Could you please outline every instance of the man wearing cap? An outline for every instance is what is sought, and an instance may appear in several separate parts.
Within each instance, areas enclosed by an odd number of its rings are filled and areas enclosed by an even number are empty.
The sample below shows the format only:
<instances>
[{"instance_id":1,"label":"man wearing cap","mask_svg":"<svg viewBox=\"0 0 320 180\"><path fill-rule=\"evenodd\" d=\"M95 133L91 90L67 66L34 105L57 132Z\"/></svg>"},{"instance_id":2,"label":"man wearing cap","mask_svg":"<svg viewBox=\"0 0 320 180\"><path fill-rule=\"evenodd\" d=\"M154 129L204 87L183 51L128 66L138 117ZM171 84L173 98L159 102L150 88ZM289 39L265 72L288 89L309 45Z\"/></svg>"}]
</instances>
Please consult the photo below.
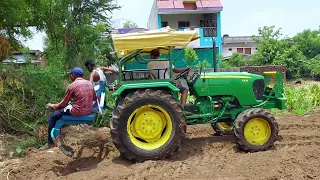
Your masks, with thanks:
<instances>
[{"instance_id":1,"label":"man wearing cap","mask_svg":"<svg viewBox=\"0 0 320 180\"><path fill-rule=\"evenodd\" d=\"M82 69L78 67L74 67L71 72L68 72L72 81L73 81L68 87L66 91L65 95L62 101L58 104L54 104L48 103L47 106L55 110L57 110L49 115L48 126L48 144L40 149L49 149L54 147L54 144L51 138L50 133L52 129L55 125L57 120L58 120L64 115L81 116L85 116L97 112L93 107L93 101L97 101L97 97L95 92L90 81L83 79L83 75L84 73ZM67 105L71 99L73 100L72 105Z\"/></svg>"}]
</instances>

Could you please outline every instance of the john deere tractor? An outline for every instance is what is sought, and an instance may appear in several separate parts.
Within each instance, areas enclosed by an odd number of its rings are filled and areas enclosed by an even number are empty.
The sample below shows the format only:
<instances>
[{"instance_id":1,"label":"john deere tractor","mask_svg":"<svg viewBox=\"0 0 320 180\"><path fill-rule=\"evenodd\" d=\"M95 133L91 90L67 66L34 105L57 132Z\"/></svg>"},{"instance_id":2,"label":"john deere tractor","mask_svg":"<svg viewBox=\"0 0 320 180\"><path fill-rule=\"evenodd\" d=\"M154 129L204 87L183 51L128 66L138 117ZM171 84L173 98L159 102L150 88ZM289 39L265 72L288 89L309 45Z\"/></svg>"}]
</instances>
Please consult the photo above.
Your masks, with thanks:
<instances>
[{"instance_id":1,"label":"john deere tractor","mask_svg":"<svg viewBox=\"0 0 320 180\"><path fill-rule=\"evenodd\" d=\"M160 29L162 30L147 31L113 35L112 38L115 51L119 59L117 63L119 68L119 82L112 88L114 91L113 96L117 99L110 123L112 141L123 157L140 162L147 160L164 158L173 154L179 147L186 134L187 125L202 124L210 124L218 134L233 134L239 147L246 151L252 152L268 150L278 138L278 124L273 116L265 109L286 109L286 99L283 93L283 81L280 72L265 72L264 75L259 75L242 72L218 72L205 69L188 69L176 75L173 74L172 65L180 54L173 58L173 49L186 47L190 42L200 38L196 32L190 31L177 31L170 29ZM92 114L84 117L76 117L64 115L57 123L50 133L51 137L62 152L69 156L74 156L74 150L66 144L61 133L61 128L66 125L87 124L94 122L96 114ZM194 97L195 101L182 107L179 98L179 90L174 82L181 78L185 78L189 87L190 95ZM167 64L166 68L123 70L124 64L133 60L145 65L155 60L161 64ZM105 99L106 83L102 87L100 103L99 107L103 110L107 106L103 103ZM163 57L157 59L150 59L149 53L154 49L158 49Z\"/></svg>"},{"instance_id":2,"label":"john deere tractor","mask_svg":"<svg viewBox=\"0 0 320 180\"><path fill-rule=\"evenodd\" d=\"M186 134L187 125L202 124L212 125L215 130L227 134L231 132L235 137L237 145L245 151L253 152L267 150L272 147L278 136L278 124L272 114L266 110L271 108L286 109L286 99L283 93L283 81L280 72L265 72L263 76L244 72L213 72L207 69L189 69L177 75L172 72L172 65L176 58L172 54L174 48L184 48L192 41L200 38L196 32L190 31L177 31L170 29L112 35L114 49L120 57L118 62L119 72L119 80L113 95L117 101L110 123L112 140L122 156L130 160L141 161L164 158L173 154L179 147ZM194 97L194 103L181 107L179 91L174 82L179 78L186 78L190 91L190 95ZM152 61L164 61L169 63L169 68L123 70L124 64L133 60L143 64L147 64ZM154 49L158 49L163 57L159 59L150 59L149 52ZM149 77L151 69L155 74L159 76L155 78ZM186 115L186 111L191 112L191 115ZM167 76L161 79L160 75Z\"/></svg>"}]
</instances>

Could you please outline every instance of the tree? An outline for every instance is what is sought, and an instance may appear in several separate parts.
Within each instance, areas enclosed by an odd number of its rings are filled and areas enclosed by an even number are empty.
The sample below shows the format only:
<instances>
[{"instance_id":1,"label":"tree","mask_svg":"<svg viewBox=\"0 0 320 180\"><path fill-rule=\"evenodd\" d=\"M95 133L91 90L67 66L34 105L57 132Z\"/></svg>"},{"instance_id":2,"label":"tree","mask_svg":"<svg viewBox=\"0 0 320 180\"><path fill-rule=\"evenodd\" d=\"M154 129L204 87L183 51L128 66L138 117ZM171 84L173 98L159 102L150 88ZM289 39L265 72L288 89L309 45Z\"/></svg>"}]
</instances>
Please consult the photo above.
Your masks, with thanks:
<instances>
[{"instance_id":1,"label":"tree","mask_svg":"<svg viewBox=\"0 0 320 180\"><path fill-rule=\"evenodd\" d=\"M231 57L230 56L229 60L225 60L221 63L220 67L223 68L239 67L243 66L244 64L245 66L245 61L242 55L237 52L233 53Z\"/></svg>"},{"instance_id":2,"label":"tree","mask_svg":"<svg viewBox=\"0 0 320 180\"><path fill-rule=\"evenodd\" d=\"M281 35L280 29L274 30L275 26L266 27L266 26L262 28L259 28L259 33L263 38L263 40L253 37L259 44L258 49L254 55L254 61L259 65L268 65L272 64L277 65L287 65L288 69L286 74L288 79L296 78L301 76L301 73L308 70L308 68L306 65L306 59L299 47L294 41L294 39L288 38L284 38L280 39Z\"/></svg>"},{"instance_id":3,"label":"tree","mask_svg":"<svg viewBox=\"0 0 320 180\"><path fill-rule=\"evenodd\" d=\"M306 58L310 59L315 57L320 54L320 30L312 30L308 29L301 32L299 33L293 37L293 39L295 43L306 57Z\"/></svg>"},{"instance_id":4,"label":"tree","mask_svg":"<svg viewBox=\"0 0 320 180\"><path fill-rule=\"evenodd\" d=\"M134 22L130 20L128 20L123 24L123 28L138 28L138 25Z\"/></svg>"},{"instance_id":5,"label":"tree","mask_svg":"<svg viewBox=\"0 0 320 180\"><path fill-rule=\"evenodd\" d=\"M121 8L112 0L43 0L40 5L41 9L39 20L43 22L48 38L46 41L46 50L55 50L56 53L63 56L65 68L69 69L75 66L81 66L86 59L90 58L94 59L102 57L110 57L109 53L111 49L106 47L110 46L110 41L102 38L102 34L111 32L110 20L111 18L108 13L111 13L113 10Z\"/></svg>"},{"instance_id":6,"label":"tree","mask_svg":"<svg viewBox=\"0 0 320 180\"><path fill-rule=\"evenodd\" d=\"M308 70L308 66L306 66L306 59L302 52L300 51L298 47L294 45L292 46L287 44L283 46L287 46L281 50L278 51L276 56L272 64L277 65L287 65L287 70L286 75L288 79L292 79L301 77L301 75L303 72ZM286 43L284 39L281 43L285 44Z\"/></svg>"},{"instance_id":7,"label":"tree","mask_svg":"<svg viewBox=\"0 0 320 180\"><path fill-rule=\"evenodd\" d=\"M185 58L187 61L188 67L193 68L205 68L210 67L210 66L209 62L205 59L203 61L199 61L199 60L198 56L196 52L193 48L187 47L185 49L184 47Z\"/></svg>"},{"instance_id":8,"label":"tree","mask_svg":"<svg viewBox=\"0 0 320 180\"><path fill-rule=\"evenodd\" d=\"M22 47L19 39L24 38L31 38L31 33L28 27L32 25L35 26L39 24L35 24L33 12L35 7L31 5L37 0L6 0L4 1L0 1L0 62L8 55L10 51L18 50Z\"/></svg>"},{"instance_id":9,"label":"tree","mask_svg":"<svg viewBox=\"0 0 320 180\"><path fill-rule=\"evenodd\" d=\"M259 50L254 53L254 59L259 65L263 65L272 64L273 61L277 55L278 52L284 48L282 42L281 44L279 40L281 35L280 30L280 29L274 30L275 26L264 26L263 28L259 28L258 31L260 36L262 36L262 40L259 39L255 36L253 36L253 39L259 44L258 49Z\"/></svg>"}]
</instances>

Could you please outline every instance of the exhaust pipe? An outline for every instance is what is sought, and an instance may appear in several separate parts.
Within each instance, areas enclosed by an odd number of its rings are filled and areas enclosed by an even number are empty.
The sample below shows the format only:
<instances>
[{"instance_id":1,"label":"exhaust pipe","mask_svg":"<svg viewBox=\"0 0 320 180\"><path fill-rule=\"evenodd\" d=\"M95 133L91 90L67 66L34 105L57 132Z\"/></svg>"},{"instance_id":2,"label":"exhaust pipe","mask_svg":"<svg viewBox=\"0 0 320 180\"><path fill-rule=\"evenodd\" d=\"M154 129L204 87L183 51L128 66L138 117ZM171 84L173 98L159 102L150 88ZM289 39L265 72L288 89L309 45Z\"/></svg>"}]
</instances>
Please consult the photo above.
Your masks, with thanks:
<instances>
[{"instance_id":1,"label":"exhaust pipe","mask_svg":"<svg viewBox=\"0 0 320 180\"><path fill-rule=\"evenodd\" d=\"M215 38L212 38L213 46L213 58L214 72L217 72L217 67L216 52L216 43Z\"/></svg>"}]
</instances>

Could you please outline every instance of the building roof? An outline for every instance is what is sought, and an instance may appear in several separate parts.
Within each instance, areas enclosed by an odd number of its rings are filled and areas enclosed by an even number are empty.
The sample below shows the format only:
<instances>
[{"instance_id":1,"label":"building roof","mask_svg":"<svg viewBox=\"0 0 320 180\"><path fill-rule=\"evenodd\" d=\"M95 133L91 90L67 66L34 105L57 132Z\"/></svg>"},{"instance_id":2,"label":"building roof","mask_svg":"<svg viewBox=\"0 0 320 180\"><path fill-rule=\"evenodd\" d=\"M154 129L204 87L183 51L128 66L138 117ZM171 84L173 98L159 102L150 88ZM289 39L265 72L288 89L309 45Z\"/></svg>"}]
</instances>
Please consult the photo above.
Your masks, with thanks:
<instances>
[{"instance_id":1,"label":"building roof","mask_svg":"<svg viewBox=\"0 0 320 180\"><path fill-rule=\"evenodd\" d=\"M118 28L120 29L115 29L115 32L119 34L124 34L132 32L141 31L145 31L148 29L142 28Z\"/></svg>"},{"instance_id":2,"label":"building roof","mask_svg":"<svg viewBox=\"0 0 320 180\"><path fill-rule=\"evenodd\" d=\"M249 43L256 42L253 38L252 36L224 36L223 39L223 43L225 44L240 43ZM256 36L258 39L263 40L263 37L261 36Z\"/></svg>"},{"instance_id":3,"label":"building roof","mask_svg":"<svg viewBox=\"0 0 320 180\"><path fill-rule=\"evenodd\" d=\"M17 51L16 51L12 53L12 55L6 57L2 62L3 63L25 63L26 61L26 57L23 52ZM44 54L42 51L36 50L30 50L29 52L30 58L32 63L39 63L44 59L40 58L44 56Z\"/></svg>"},{"instance_id":4,"label":"building roof","mask_svg":"<svg viewBox=\"0 0 320 180\"><path fill-rule=\"evenodd\" d=\"M159 13L178 12L183 12L202 11L214 11L219 12L223 10L223 6L221 1L219 0L194 0L195 4L195 9L190 10L188 7L190 3L190 0L188 0L188 3L184 2L187 0L156 0Z\"/></svg>"}]
</instances>

